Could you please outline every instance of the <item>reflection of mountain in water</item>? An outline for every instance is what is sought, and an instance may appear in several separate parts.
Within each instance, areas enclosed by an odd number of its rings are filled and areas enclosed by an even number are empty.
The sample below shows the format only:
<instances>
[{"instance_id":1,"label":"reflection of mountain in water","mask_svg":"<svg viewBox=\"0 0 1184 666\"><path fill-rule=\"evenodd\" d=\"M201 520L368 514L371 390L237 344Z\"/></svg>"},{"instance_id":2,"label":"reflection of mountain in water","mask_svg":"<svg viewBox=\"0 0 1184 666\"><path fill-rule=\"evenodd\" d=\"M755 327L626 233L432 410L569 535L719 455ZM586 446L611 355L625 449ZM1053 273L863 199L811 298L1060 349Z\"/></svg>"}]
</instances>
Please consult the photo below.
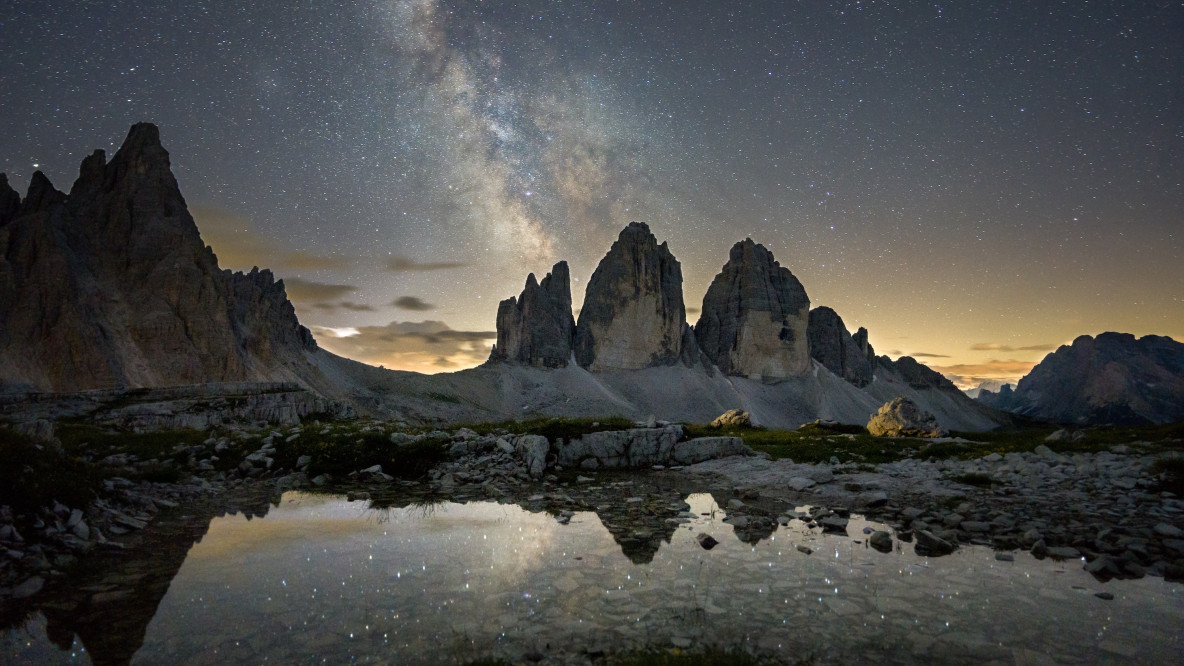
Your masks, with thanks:
<instances>
[{"instance_id":1,"label":"reflection of mountain in water","mask_svg":"<svg viewBox=\"0 0 1184 666\"><path fill-rule=\"evenodd\" d=\"M144 642L147 628L194 544L202 540L214 518L236 514L262 518L282 499L278 491L262 490L255 494L214 500L191 508L184 516L162 517L141 535L141 540L127 551L92 555L87 570L60 587L61 591L44 599L39 610L47 617L47 637L62 650L69 650L77 635L95 664L128 664ZM638 565L650 563L664 542L669 544L679 525L691 517L686 490L681 484L634 477L626 480L604 480L600 483L577 484L527 498L499 500L533 513L546 512L564 524L575 512L593 512L631 563ZM376 510L411 508L429 514L444 501L464 501L465 497L434 498L412 489L404 488L375 493L369 507ZM746 506L738 523L739 514L732 517L736 535L743 543L754 544L772 534L778 523L757 506ZM730 497L718 492L711 494L718 506L726 506ZM3 624L9 625L17 620L8 617Z\"/></svg>"},{"instance_id":2,"label":"reflection of mountain in water","mask_svg":"<svg viewBox=\"0 0 1184 666\"><path fill-rule=\"evenodd\" d=\"M161 520L144 533L142 541L126 552L92 556L91 570L72 581L66 594L45 604L41 609L47 620L46 633L52 642L64 650L69 650L76 634L96 665L128 664L143 643L147 628L191 548L205 536L214 518L241 513L248 518L265 516L272 506L278 506L280 494L271 493L220 500L192 508L186 517Z\"/></svg>"}]
</instances>

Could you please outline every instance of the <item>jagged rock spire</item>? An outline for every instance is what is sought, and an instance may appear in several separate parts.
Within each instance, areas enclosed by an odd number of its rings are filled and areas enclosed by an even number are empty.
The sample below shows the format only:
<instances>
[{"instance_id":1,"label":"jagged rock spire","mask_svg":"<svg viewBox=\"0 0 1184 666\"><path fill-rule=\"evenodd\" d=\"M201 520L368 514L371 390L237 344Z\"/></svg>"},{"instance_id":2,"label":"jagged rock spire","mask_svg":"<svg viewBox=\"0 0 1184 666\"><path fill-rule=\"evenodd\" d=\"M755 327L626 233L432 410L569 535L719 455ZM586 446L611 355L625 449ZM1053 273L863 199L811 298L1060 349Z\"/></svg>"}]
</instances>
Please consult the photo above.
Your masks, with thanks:
<instances>
[{"instance_id":1,"label":"jagged rock spire","mask_svg":"<svg viewBox=\"0 0 1184 666\"><path fill-rule=\"evenodd\" d=\"M637 369L672 364L692 357L682 349L687 342L681 268L664 241L660 246L646 224L632 221L620 234L589 280L575 335L575 353L577 362L583 367L593 370Z\"/></svg>"},{"instance_id":2,"label":"jagged rock spire","mask_svg":"<svg viewBox=\"0 0 1184 666\"><path fill-rule=\"evenodd\" d=\"M575 323L572 314L568 264L560 260L539 284L532 272L528 277L520 297L503 300L499 305L497 317L497 340L489 359L549 368L566 367L571 357Z\"/></svg>"},{"instance_id":3,"label":"jagged rock spire","mask_svg":"<svg viewBox=\"0 0 1184 666\"><path fill-rule=\"evenodd\" d=\"M731 247L729 259L706 292L700 317L694 330L700 349L724 374L780 378L804 374L810 367L807 333L809 300L801 284L788 269L781 266L764 246L745 239Z\"/></svg>"}]
</instances>

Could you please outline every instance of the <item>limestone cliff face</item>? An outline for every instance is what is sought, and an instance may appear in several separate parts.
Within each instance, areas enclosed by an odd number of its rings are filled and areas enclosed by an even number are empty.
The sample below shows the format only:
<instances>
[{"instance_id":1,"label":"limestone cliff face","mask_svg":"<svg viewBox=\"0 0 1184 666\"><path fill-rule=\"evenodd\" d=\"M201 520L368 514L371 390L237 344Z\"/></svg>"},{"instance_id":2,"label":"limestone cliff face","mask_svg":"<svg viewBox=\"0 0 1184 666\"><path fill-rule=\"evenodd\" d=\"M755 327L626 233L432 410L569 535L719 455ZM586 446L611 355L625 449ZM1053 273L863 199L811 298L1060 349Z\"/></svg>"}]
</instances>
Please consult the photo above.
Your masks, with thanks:
<instances>
[{"instance_id":1,"label":"limestone cliff face","mask_svg":"<svg viewBox=\"0 0 1184 666\"><path fill-rule=\"evenodd\" d=\"M635 369L672 364L694 357L691 352L684 354L683 345L687 339L680 264L673 256L665 243L658 245L648 225L632 221L620 234L589 280L585 298L576 329L575 352L578 364L593 371L604 370Z\"/></svg>"},{"instance_id":2,"label":"limestone cliff face","mask_svg":"<svg viewBox=\"0 0 1184 666\"><path fill-rule=\"evenodd\" d=\"M808 336L811 356L834 374L841 377L853 385L861 387L868 385L872 380L873 374L866 350L869 346L866 339L867 331L861 328L862 336L860 341L862 345L853 338L846 328L840 316L832 308L821 306L810 311L808 319Z\"/></svg>"},{"instance_id":3,"label":"limestone cliff face","mask_svg":"<svg viewBox=\"0 0 1184 666\"><path fill-rule=\"evenodd\" d=\"M779 378L802 375L810 368L810 360L807 334L809 310L809 300L803 287L787 268L781 267L766 248L747 239L732 246L728 261L707 290L701 314L694 331L700 350L725 374Z\"/></svg>"},{"instance_id":4,"label":"limestone cliff face","mask_svg":"<svg viewBox=\"0 0 1184 666\"><path fill-rule=\"evenodd\" d=\"M219 269L214 254L202 242L177 185L155 125L135 124L109 164L101 149L85 159L68 196L56 190L41 173L34 174L28 193L14 211L6 178L0 186L0 385L17 388L60 391L121 387L162 386L219 381L262 381L292 377L282 367L301 362L300 351L316 349L311 336L298 322L281 284L267 271L234 274Z\"/></svg>"},{"instance_id":5,"label":"limestone cliff face","mask_svg":"<svg viewBox=\"0 0 1184 666\"><path fill-rule=\"evenodd\" d=\"M537 282L533 273L528 276L525 287L519 297L500 301L497 317L497 340L489 360L552 368L566 367L571 357L575 325L572 313L568 264L561 260L541 282Z\"/></svg>"}]
</instances>

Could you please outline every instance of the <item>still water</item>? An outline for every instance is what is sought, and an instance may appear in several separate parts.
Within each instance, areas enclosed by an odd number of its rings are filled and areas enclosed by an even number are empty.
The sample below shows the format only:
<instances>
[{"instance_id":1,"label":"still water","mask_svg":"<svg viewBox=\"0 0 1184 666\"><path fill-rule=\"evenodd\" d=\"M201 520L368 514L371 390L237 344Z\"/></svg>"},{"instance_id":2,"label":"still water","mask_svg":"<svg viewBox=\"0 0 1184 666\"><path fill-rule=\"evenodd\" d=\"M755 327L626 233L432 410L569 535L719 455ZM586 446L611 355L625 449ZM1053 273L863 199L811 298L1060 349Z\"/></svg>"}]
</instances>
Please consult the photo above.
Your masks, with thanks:
<instances>
[{"instance_id":1,"label":"still water","mask_svg":"<svg viewBox=\"0 0 1184 666\"><path fill-rule=\"evenodd\" d=\"M866 546L864 528L877 525L853 516L846 535L823 534L796 520L756 539L735 533L711 494L677 495L656 500L627 496L627 490L589 511L557 515L536 503L448 502L376 509L340 496L287 492L269 510L218 516L179 549L164 548L141 563L130 562L81 587L82 598L39 609L0 639L6 663L188 663L192 664L319 663L463 663L485 657L579 663L618 650L716 645L766 654L791 662L811 658L817 663L1180 663L1184 622L1184 586L1154 578L1101 584L1081 569L1081 562L1038 561L1018 552L1014 562L997 561L990 549L969 546L940 559L919 557L907 542L884 554ZM705 531L720 542L706 551L695 538ZM1114 594L1113 601L1095 597L1100 590Z\"/></svg>"}]
</instances>

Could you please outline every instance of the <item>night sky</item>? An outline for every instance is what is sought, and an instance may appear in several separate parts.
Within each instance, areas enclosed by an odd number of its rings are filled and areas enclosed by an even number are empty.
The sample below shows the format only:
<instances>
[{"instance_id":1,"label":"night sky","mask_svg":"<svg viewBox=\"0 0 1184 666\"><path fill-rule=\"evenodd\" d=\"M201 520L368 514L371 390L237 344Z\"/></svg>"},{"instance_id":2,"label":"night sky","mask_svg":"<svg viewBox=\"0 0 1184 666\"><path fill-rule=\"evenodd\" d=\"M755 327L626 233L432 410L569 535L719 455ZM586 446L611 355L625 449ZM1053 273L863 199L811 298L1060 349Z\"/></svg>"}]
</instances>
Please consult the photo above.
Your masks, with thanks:
<instances>
[{"instance_id":1,"label":"night sky","mask_svg":"<svg viewBox=\"0 0 1184 666\"><path fill-rule=\"evenodd\" d=\"M37 168L68 190L83 156L98 147L113 153L134 121L156 122L192 214L225 268L269 267L284 279L300 316L325 348L375 364L431 372L472 367L488 355L498 300L518 294L529 271L541 277L560 258L570 262L577 309L593 268L628 221L645 221L681 262L690 322L733 243L748 236L765 245L802 281L813 304L834 307L852 331L864 325L878 353L910 354L970 386L982 378L1017 378L1059 343L1108 330L1184 338L1184 5L1173 2L534 2L435 0L352 2L103 2L6 0L0 7L0 169L22 193Z\"/></svg>"}]
</instances>

